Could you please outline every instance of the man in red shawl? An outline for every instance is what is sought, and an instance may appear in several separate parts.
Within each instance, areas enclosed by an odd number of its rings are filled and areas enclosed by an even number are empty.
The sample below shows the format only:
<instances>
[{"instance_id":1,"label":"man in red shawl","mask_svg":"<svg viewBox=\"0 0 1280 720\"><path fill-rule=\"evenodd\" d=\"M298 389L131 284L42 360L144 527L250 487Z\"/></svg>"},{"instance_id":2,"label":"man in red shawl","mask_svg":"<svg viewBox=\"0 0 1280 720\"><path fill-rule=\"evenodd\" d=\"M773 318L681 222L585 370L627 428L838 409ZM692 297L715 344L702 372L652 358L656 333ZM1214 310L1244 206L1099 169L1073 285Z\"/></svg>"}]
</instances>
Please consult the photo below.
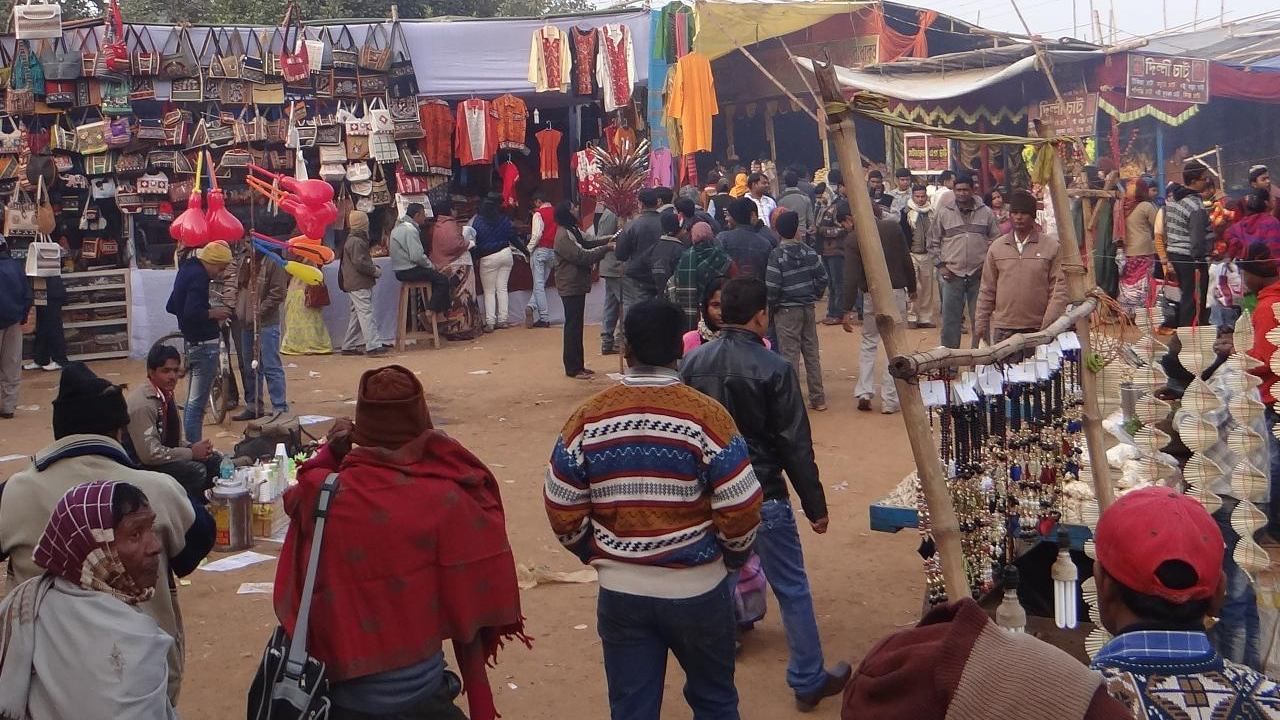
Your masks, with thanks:
<instances>
[{"instance_id":1,"label":"man in red shawl","mask_svg":"<svg viewBox=\"0 0 1280 720\"><path fill-rule=\"evenodd\" d=\"M345 420L336 424L322 450L299 469L297 485L286 492L283 503L291 521L276 574L274 599L277 617L288 632L293 633L312 535L319 488L330 473L340 472L340 485L329 512L309 623L308 651L327 664L335 707L329 720L366 720L395 717L466 718L452 702L459 690L457 678L445 670L442 641L452 639L473 720L492 720L497 717L485 670L505 638L514 636L525 642L516 576L498 485L488 468L458 442L432 427L421 384L410 370L394 365L365 372L360 379L354 427Z\"/></svg>"}]
</instances>

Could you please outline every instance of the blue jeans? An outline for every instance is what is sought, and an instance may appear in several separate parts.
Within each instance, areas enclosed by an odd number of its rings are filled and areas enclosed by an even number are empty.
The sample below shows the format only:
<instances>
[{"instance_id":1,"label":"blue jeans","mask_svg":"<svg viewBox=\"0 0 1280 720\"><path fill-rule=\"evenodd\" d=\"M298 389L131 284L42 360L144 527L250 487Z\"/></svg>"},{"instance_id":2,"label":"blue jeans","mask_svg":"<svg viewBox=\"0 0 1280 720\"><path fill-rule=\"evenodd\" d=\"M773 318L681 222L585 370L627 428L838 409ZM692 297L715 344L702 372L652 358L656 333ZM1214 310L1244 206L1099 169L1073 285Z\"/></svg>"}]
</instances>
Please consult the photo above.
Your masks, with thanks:
<instances>
[{"instance_id":1,"label":"blue jeans","mask_svg":"<svg viewBox=\"0 0 1280 720\"><path fill-rule=\"evenodd\" d=\"M790 656L787 669L787 684L798 694L808 694L818 691L827 679L811 593L804 565L803 552L790 500L772 499L764 501L761 511L761 520L755 548L768 582L779 604Z\"/></svg>"},{"instance_id":2,"label":"blue jeans","mask_svg":"<svg viewBox=\"0 0 1280 720\"><path fill-rule=\"evenodd\" d=\"M1240 501L1228 496L1222 496L1222 507L1212 515L1218 524L1226 543L1223 568L1227 581L1226 595L1219 616L1219 622L1211 629L1210 636L1216 649L1226 659L1262 671L1259 643L1260 623L1255 590L1246 573L1241 570L1232 558L1232 553L1239 536L1231 526L1230 515Z\"/></svg>"},{"instance_id":3,"label":"blue jeans","mask_svg":"<svg viewBox=\"0 0 1280 720\"><path fill-rule=\"evenodd\" d=\"M218 339L214 339L194 344L188 344L186 350L186 360L187 370L190 380L189 392L184 413L184 430L185 438L188 443L199 442L202 438L202 429L205 412L208 407L212 383L218 371L220 346Z\"/></svg>"},{"instance_id":4,"label":"blue jeans","mask_svg":"<svg viewBox=\"0 0 1280 720\"><path fill-rule=\"evenodd\" d=\"M549 322L549 309L546 291L546 285L549 274L554 266L555 254L553 249L540 247L535 249L531 256L530 262L532 275L533 289L528 307L533 308L539 321Z\"/></svg>"},{"instance_id":5,"label":"blue jeans","mask_svg":"<svg viewBox=\"0 0 1280 720\"><path fill-rule=\"evenodd\" d=\"M683 599L666 599L620 593L600 588L598 600L598 631L602 644L612 720L657 720L661 714L668 651L674 654L686 675L684 694L696 720L739 720L738 697L734 681L735 657L735 618L729 578L725 578L716 588L702 595Z\"/></svg>"},{"instance_id":6,"label":"blue jeans","mask_svg":"<svg viewBox=\"0 0 1280 720\"><path fill-rule=\"evenodd\" d=\"M247 407L261 414L264 411L259 378L265 381L273 410L279 412L287 412L286 388L285 373L280 355L281 329L279 324L259 326L257 335L259 364L257 372L250 371L244 378L245 389L244 398ZM254 346L252 323L246 325L242 338L246 350L250 351Z\"/></svg>"},{"instance_id":7,"label":"blue jeans","mask_svg":"<svg viewBox=\"0 0 1280 720\"><path fill-rule=\"evenodd\" d=\"M844 300L844 256L822 256L829 282L828 289L827 318L834 319L842 319L843 315L842 307Z\"/></svg>"},{"instance_id":8,"label":"blue jeans","mask_svg":"<svg viewBox=\"0 0 1280 720\"><path fill-rule=\"evenodd\" d=\"M942 317L941 344L948 348L959 348L963 321L967 307L968 316L972 325L976 315L976 306L981 283L981 267L968 276L953 276L949 279L941 276L941 301ZM972 348L977 348L979 339L975 328L970 328L976 331L971 333Z\"/></svg>"},{"instance_id":9,"label":"blue jeans","mask_svg":"<svg viewBox=\"0 0 1280 720\"><path fill-rule=\"evenodd\" d=\"M1265 509L1269 518L1265 531L1273 537L1280 538L1280 441L1275 434L1280 417L1272 407L1268 406L1265 410L1265 416L1267 425L1271 432L1267 433L1270 463L1269 472L1269 483L1270 487L1269 502Z\"/></svg>"},{"instance_id":10,"label":"blue jeans","mask_svg":"<svg viewBox=\"0 0 1280 720\"><path fill-rule=\"evenodd\" d=\"M622 287L623 279L619 277L604 277L605 289L605 302L602 321L601 344L603 349L615 348L615 341L622 310Z\"/></svg>"}]
</instances>

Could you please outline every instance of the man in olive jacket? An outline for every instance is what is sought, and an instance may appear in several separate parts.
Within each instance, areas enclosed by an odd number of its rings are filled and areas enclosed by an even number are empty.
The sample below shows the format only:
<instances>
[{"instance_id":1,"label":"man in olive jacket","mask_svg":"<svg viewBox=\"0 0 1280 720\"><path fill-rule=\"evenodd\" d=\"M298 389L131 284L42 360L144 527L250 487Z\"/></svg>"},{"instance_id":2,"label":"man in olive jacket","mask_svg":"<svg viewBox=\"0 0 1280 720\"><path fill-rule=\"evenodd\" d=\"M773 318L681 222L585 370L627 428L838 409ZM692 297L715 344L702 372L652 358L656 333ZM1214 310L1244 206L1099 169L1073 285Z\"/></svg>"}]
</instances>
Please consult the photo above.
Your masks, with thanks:
<instances>
[{"instance_id":1,"label":"man in olive jacket","mask_svg":"<svg viewBox=\"0 0 1280 720\"><path fill-rule=\"evenodd\" d=\"M348 235L343 246L339 277L339 288L348 295L350 305L348 329L341 350L344 355L381 355L388 352L387 347L380 345L373 312L372 289L382 272L371 257L368 233L369 229L368 214L354 209L348 215Z\"/></svg>"}]
</instances>

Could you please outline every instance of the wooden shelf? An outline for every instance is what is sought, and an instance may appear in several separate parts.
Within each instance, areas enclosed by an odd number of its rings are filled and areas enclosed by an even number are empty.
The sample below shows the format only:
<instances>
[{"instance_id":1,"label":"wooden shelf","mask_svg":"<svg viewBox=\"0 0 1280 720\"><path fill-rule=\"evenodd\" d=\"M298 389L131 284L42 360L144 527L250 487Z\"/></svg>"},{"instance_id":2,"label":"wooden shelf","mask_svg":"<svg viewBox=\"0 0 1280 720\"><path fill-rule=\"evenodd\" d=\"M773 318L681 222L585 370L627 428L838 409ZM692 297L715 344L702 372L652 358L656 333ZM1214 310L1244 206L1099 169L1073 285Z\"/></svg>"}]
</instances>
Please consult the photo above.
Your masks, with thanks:
<instances>
[{"instance_id":1,"label":"wooden shelf","mask_svg":"<svg viewBox=\"0 0 1280 720\"><path fill-rule=\"evenodd\" d=\"M129 358L129 350L120 350L118 351L110 351L69 355L68 359L72 361L86 361L102 359L106 359Z\"/></svg>"},{"instance_id":2,"label":"wooden shelf","mask_svg":"<svg viewBox=\"0 0 1280 720\"><path fill-rule=\"evenodd\" d=\"M64 289L69 293L76 292L101 291L110 290L122 290L127 289L127 283L114 283L110 284L99 284L69 285ZM66 277L73 277L71 276L63 276Z\"/></svg>"},{"instance_id":3,"label":"wooden shelf","mask_svg":"<svg viewBox=\"0 0 1280 720\"><path fill-rule=\"evenodd\" d=\"M126 318L96 320L69 322L64 322L64 328L74 328L97 327L115 325L128 325L130 319Z\"/></svg>"},{"instance_id":4,"label":"wooden shelf","mask_svg":"<svg viewBox=\"0 0 1280 720\"><path fill-rule=\"evenodd\" d=\"M93 309L128 307L128 302L123 300L115 301L92 303L83 303L72 305L64 305L62 310L67 311Z\"/></svg>"},{"instance_id":5,"label":"wooden shelf","mask_svg":"<svg viewBox=\"0 0 1280 720\"><path fill-rule=\"evenodd\" d=\"M75 361L87 361L105 359L128 358L130 354L129 344L131 340L131 303L130 270L126 268L92 270L73 273L66 273L61 276L67 293L78 293L67 298L75 303L62 305L64 316L63 328L69 330L84 328L105 328L105 331L88 331L89 334L116 333L122 332L127 336L122 348L111 350L70 354L69 359ZM124 316L119 318L66 321L65 312L86 311L124 308ZM91 297L83 293L116 291L108 296L115 299L90 302ZM90 347L94 345L78 344L79 348Z\"/></svg>"}]
</instances>

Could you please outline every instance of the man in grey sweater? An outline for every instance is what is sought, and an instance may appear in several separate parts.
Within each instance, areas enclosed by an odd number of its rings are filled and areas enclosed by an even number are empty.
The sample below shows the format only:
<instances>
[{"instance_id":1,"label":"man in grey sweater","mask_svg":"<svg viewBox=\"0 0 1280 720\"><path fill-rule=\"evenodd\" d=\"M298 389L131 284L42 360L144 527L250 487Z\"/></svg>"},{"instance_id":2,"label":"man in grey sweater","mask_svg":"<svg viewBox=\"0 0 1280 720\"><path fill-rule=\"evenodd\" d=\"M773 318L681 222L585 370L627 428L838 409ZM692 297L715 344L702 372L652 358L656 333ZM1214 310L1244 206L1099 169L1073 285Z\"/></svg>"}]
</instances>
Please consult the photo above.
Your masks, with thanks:
<instances>
[{"instance_id":1,"label":"man in grey sweater","mask_svg":"<svg viewBox=\"0 0 1280 720\"><path fill-rule=\"evenodd\" d=\"M390 253L392 268L397 279L402 282L425 282L431 284L431 295L428 307L432 312L446 312L450 305L451 279L434 268L423 247L420 228L426 221L426 211L421 203L412 203L407 206L405 215L398 220L390 235Z\"/></svg>"},{"instance_id":2,"label":"man in grey sweater","mask_svg":"<svg viewBox=\"0 0 1280 720\"><path fill-rule=\"evenodd\" d=\"M622 289L624 265L616 256L613 250L609 250L598 264L599 275L604 282L605 295L601 335L601 355L617 355L618 339L622 309ZM613 211L606 208L596 217L596 235L598 239L613 238L619 232L619 219Z\"/></svg>"},{"instance_id":3,"label":"man in grey sweater","mask_svg":"<svg viewBox=\"0 0 1280 720\"><path fill-rule=\"evenodd\" d=\"M778 205L796 213L799 223L797 239L811 247L814 245L815 227L816 222L815 217L814 203L812 197L798 187L799 179L798 172L789 169L783 176L784 189L778 200Z\"/></svg>"}]
</instances>

